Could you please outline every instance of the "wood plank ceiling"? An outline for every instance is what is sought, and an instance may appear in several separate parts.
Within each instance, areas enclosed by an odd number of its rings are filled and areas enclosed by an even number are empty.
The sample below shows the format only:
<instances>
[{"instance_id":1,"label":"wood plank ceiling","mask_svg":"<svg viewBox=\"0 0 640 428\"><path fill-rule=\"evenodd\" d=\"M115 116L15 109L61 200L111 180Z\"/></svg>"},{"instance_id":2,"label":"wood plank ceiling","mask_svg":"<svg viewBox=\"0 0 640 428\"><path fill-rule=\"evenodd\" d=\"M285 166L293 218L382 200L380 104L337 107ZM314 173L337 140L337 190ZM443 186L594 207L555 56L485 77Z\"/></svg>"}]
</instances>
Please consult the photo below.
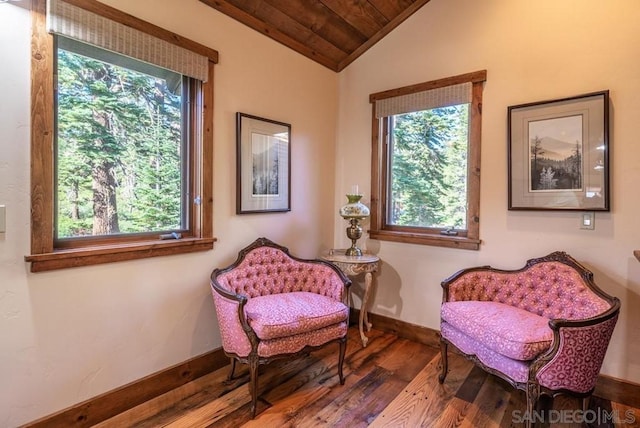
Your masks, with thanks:
<instances>
[{"instance_id":1,"label":"wood plank ceiling","mask_svg":"<svg viewBox=\"0 0 640 428\"><path fill-rule=\"evenodd\" d=\"M262 33L338 73L430 0L199 0L202 2L252 28Z\"/></svg>"}]
</instances>

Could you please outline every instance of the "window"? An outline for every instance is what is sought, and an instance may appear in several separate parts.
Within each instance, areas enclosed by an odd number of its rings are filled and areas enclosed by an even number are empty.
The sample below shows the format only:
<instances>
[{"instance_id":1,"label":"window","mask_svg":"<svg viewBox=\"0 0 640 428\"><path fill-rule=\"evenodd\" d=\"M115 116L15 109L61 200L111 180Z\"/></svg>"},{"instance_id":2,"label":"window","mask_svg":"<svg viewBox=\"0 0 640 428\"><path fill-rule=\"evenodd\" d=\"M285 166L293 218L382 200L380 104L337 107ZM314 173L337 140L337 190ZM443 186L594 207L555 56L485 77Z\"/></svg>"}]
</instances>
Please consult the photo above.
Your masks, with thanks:
<instances>
[{"instance_id":1,"label":"window","mask_svg":"<svg viewBox=\"0 0 640 428\"><path fill-rule=\"evenodd\" d=\"M479 207L480 147L482 91L487 71L481 71L377 93L370 95L370 100L373 104L372 207L370 238L375 239L466 249L479 249Z\"/></svg>"},{"instance_id":2,"label":"window","mask_svg":"<svg viewBox=\"0 0 640 428\"><path fill-rule=\"evenodd\" d=\"M67 245L86 245L86 241L74 238L94 236L101 240L106 235L120 235L185 233L190 229L187 196L190 185L186 172L189 168L188 133L188 112L183 107L188 105L189 86L196 83L194 79L132 59L62 37L57 35L56 75L57 100L55 114L54 164L56 178L54 240L58 248Z\"/></svg>"},{"instance_id":3,"label":"window","mask_svg":"<svg viewBox=\"0 0 640 428\"><path fill-rule=\"evenodd\" d=\"M45 28L45 0L35 0L32 4L33 12L32 95L32 254L26 257L33 271L39 271L204 250L213 248L212 223L212 136L213 65L217 60L217 52L94 1L88 1L80 8L61 0L51 0L46 15L49 28Z\"/></svg>"}]
</instances>

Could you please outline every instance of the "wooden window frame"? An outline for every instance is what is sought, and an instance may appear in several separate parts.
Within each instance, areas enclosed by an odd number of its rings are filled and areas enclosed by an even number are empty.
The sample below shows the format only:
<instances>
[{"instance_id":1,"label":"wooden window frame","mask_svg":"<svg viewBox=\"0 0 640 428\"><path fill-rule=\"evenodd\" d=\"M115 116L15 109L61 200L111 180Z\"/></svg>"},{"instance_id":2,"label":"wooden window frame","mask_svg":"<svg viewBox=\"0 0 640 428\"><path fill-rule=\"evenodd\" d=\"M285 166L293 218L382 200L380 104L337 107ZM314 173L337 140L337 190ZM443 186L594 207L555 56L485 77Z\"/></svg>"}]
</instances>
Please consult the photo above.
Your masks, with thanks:
<instances>
[{"instance_id":1,"label":"wooden window frame","mask_svg":"<svg viewBox=\"0 0 640 428\"><path fill-rule=\"evenodd\" d=\"M218 61L218 52L94 0L64 0L71 4L208 57L208 80L202 83L200 93L192 95L193 102L192 112L196 112L189 126L201 135L194 140L189 175L198 190L199 198L190 200L190 232L182 239L160 240L158 235L139 235L139 239L133 240L130 235L121 240L110 236L100 240L92 239L84 246L78 244L57 248L54 239L54 89L53 85L54 67L54 37L46 31L46 0L32 0L31 113L31 254L24 259L31 264L31 271L36 272L168 255L211 250L216 240L213 236L213 124L214 66Z\"/></svg>"},{"instance_id":2,"label":"wooden window frame","mask_svg":"<svg viewBox=\"0 0 640 428\"><path fill-rule=\"evenodd\" d=\"M480 214L480 169L482 106L482 94L487 72L484 70L371 94L369 99L372 104L371 214L369 235L370 239L473 250L478 250L481 242L479 236ZM471 82L472 88L469 122L469 141L467 175L467 231L456 236L444 235L440 233L442 229L398 226L387 223L388 179L388 117L376 118L376 101L454 85Z\"/></svg>"}]
</instances>

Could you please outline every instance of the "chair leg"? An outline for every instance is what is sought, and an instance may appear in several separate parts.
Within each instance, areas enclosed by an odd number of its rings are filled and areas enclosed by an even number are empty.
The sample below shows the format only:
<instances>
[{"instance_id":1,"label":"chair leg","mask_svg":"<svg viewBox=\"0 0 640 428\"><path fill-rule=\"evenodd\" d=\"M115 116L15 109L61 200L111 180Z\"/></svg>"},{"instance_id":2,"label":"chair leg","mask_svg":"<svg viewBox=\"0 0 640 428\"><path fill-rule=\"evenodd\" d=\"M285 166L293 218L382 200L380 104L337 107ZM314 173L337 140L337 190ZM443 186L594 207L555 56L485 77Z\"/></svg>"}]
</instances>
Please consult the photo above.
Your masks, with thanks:
<instances>
[{"instance_id":1,"label":"chair leg","mask_svg":"<svg viewBox=\"0 0 640 428\"><path fill-rule=\"evenodd\" d=\"M534 383L528 383L526 390L526 407L527 405L526 414L527 418L526 419L525 428L532 428L532 422L534 418L534 413L540 394L540 389L538 384Z\"/></svg>"},{"instance_id":2,"label":"chair leg","mask_svg":"<svg viewBox=\"0 0 640 428\"><path fill-rule=\"evenodd\" d=\"M344 385L345 381L343 373L343 365L345 357L346 349L346 337L340 339L339 346L339 353L338 372L341 386L342 385Z\"/></svg>"},{"instance_id":3,"label":"chair leg","mask_svg":"<svg viewBox=\"0 0 640 428\"><path fill-rule=\"evenodd\" d=\"M582 408L583 412L586 412L589 408L590 401L591 395L582 398Z\"/></svg>"},{"instance_id":4,"label":"chair leg","mask_svg":"<svg viewBox=\"0 0 640 428\"><path fill-rule=\"evenodd\" d=\"M440 384L443 384L447 374L448 370L448 361L447 350L448 346L447 343L442 340L440 341L441 359L441 372L438 378Z\"/></svg>"},{"instance_id":5,"label":"chair leg","mask_svg":"<svg viewBox=\"0 0 640 428\"><path fill-rule=\"evenodd\" d=\"M251 398L251 411L252 419L256 417L257 404L258 382L258 357L253 355L249 357L250 375L250 379L249 386Z\"/></svg>"},{"instance_id":6,"label":"chair leg","mask_svg":"<svg viewBox=\"0 0 640 428\"><path fill-rule=\"evenodd\" d=\"M234 358L230 358L230 372L228 375L227 380L229 380L229 381L233 379L234 373L236 366L236 359Z\"/></svg>"}]
</instances>

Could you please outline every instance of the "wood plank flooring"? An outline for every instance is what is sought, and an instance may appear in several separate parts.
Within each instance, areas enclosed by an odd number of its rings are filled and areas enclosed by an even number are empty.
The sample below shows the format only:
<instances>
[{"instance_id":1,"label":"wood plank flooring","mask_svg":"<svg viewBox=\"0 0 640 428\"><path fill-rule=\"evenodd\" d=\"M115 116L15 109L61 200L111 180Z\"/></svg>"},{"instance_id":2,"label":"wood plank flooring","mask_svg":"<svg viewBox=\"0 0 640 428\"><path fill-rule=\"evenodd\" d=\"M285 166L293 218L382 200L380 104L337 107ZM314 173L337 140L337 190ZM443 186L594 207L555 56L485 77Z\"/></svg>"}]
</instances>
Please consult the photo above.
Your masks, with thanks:
<instances>
[{"instance_id":1,"label":"wood plank flooring","mask_svg":"<svg viewBox=\"0 0 640 428\"><path fill-rule=\"evenodd\" d=\"M337 373L337 343L298 359L278 361L260 368L258 414L253 421L250 416L247 366L238 365L235 380L226 381L229 366L206 375L101 423L95 427L173 427L177 428L208 427L407 427L523 427L522 416L525 408L524 393L515 390L505 382L484 372L462 357L451 354L449 364L450 372L443 386L437 380L440 358L438 349L375 330L369 332L370 340L366 348L362 348L357 328L351 327L349 333L344 371L346 379L345 385L339 385ZM610 427L639 427L640 410L621 403L612 402L595 396L591 401L589 417L600 418L585 426ZM546 401L546 408L555 411L548 416L557 419L540 423L543 427L581 427L585 424L567 422L568 412L561 421L562 411L580 410L580 402L570 397L559 397ZM618 421L612 421L610 415L617 416ZM636 396L630 402L638 402Z\"/></svg>"}]
</instances>

